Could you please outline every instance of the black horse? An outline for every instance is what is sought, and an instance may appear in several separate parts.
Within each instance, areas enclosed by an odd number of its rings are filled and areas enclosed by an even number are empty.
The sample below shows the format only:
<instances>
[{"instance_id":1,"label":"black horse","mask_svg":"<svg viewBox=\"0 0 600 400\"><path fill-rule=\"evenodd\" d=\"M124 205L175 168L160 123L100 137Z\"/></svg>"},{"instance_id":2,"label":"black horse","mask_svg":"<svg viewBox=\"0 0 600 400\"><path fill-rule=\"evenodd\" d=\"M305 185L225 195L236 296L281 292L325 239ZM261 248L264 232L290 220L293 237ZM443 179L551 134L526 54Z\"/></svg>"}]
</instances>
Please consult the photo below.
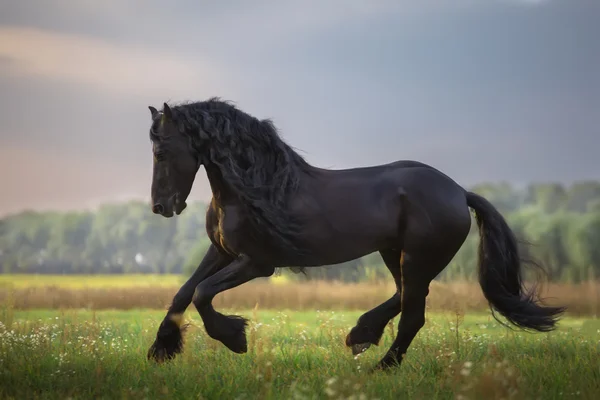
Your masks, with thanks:
<instances>
[{"instance_id":1,"label":"black horse","mask_svg":"<svg viewBox=\"0 0 600 400\"><path fill-rule=\"evenodd\" d=\"M425 322L425 305L430 283L448 264L465 241L471 225L470 208L474 210L481 237L479 252L479 283L491 307L520 329L551 331L564 308L541 306L534 291L525 291L521 274L522 265L516 239L500 213L483 197L467 191L435 168L415 161L399 161L384 165L343 170L320 169L309 164L280 138L271 121L257 119L218 99L169 107L165 102L162 112L149 106L152 116L150 133L154 157L152 192L152 211L167 218L182 212L200 165L204 166L213 194L206 216L206 231L212 243L196 271L176 294L147 357L162 362L182 351L181 315L192 301L202 318L207 334L237 353L246 353L245 318L220 314L210 303L217 294L259 277L269 277L280 267L304 268L341 263L378 251L394 279L397 289L390 299L362 315L346 337L346 344L355 354L379 342L387 323L402 311L395 340L377 367L382 369L400 363L411 342Z\"/></svg>"}]
</instances>

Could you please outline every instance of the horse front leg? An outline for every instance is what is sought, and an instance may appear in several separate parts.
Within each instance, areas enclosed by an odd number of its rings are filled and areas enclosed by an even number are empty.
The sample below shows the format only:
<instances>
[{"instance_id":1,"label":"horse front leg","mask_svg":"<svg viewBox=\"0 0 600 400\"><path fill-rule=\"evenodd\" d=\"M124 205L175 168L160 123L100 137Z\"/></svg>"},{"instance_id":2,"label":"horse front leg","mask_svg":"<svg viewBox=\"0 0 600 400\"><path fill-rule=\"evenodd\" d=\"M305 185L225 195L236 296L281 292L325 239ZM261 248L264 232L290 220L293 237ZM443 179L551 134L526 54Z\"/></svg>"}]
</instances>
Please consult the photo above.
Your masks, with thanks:
<instances>
[{"instance_id":1,"label":"horse front leg","mask_svg":"<svg viewBox=\"0 0 600 400\"><path fill-rule=\"evenodd\" d=\"M193 298L193 302L203 320L206 332L212 338L220 341L234 353L245 353L247 349L247 342L245 332L247 320L239 316L226 316L216 311L212 305L213 298L219 293L238 286L255 278L271 276L275 272L275 267L259 265L253 262L249 257L242 255L230 264L197 285Z\"/></svg>"},{"instance_id":2,"label":"horse front leg","mask_svg":"<svg viewBox=\"0 0 600 400\"><path fill-rule=\"evenodd\" d=\"M198 284L208 277L214 274L232 261L232 258L221 253L212 243L203 259L194 273L184 284L175 295L165 317L160 325L154 342L150 348L147 355L148 359L160 362L171 359L181 352L183 348L183 337L182 333L183 329L181 325L183 314L191 302L193 297L194 292Z\"/></svg>"}]
</instances>

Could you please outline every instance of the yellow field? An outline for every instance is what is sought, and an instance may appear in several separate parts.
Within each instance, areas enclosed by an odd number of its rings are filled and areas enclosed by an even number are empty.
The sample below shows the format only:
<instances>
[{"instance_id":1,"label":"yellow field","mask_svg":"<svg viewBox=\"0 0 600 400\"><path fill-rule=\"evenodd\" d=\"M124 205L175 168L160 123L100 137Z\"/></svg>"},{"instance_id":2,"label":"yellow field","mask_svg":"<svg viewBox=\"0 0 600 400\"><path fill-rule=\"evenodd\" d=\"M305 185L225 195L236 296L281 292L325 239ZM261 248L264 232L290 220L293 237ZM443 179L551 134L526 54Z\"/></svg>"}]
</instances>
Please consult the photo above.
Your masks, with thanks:
<instances>
[{"instance_id":1,"label":"yellow field","mask_svg":"<svg viewBox=\"0 0 600 400\"><path fill-rule=\"evenodd\" d=\"M136 274L118 275L64 275L12 274L0 274L0 288L12 287L18 289L41 287L50 287L52 286L67 289L98 288L106 289L111 288L152 287L170 287L177 286L183 283L184 279L181 275Z\"/></svg>"},{"instance_id":2,"label":"yellow field","mask_svg":"<svg viewBox=\"0 0 600 400\"><path fill-rule=\"evenodd\" d=\"M178 275L136 275L90 276L0 275L0 303L8 302L17 309L87 308L92 309L165 309L185 279ZM215 307L223 308L250 309L258 305L263 309L312 310L367 310L388 299L395 292L393 282L373 283L297 282L288 282L280 277L269 280L256 280L220 294L214 300ZM444 311L488 311L488 305L477 283L459 282L446 283L432 282L427 302L429 310ZM600 316L600 281L580 284L548 284L543 288L542 297L547 299L547 303L566 305L570 316Z\"/></svg>"}]
</instances>

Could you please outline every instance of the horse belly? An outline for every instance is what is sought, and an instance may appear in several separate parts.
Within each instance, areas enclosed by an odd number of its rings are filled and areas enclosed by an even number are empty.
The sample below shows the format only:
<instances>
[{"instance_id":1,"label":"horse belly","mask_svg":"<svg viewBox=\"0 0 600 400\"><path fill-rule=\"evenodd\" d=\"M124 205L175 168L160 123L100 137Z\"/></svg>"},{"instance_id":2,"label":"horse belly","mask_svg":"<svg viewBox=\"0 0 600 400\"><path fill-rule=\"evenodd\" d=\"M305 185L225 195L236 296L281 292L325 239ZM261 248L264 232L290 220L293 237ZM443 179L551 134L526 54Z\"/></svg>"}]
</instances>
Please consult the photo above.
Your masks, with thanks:
<instances>
[{"instance_id":1,"label":"horse belly","mask_svg":"<svg viewBox=\"0 0 600 400\"><path fill-rule=\"evenodd\" d=\"M311 229L313 235L310 239L312 253L316 255L322 264L335 264L349 261L386 248L401 246L402 240L398 222L397 210L390 209L383 213L372 209L370 210L357 211L352 214L334 212L325 220L318 224L318 227Z\"/></svg>"}]
</instances>

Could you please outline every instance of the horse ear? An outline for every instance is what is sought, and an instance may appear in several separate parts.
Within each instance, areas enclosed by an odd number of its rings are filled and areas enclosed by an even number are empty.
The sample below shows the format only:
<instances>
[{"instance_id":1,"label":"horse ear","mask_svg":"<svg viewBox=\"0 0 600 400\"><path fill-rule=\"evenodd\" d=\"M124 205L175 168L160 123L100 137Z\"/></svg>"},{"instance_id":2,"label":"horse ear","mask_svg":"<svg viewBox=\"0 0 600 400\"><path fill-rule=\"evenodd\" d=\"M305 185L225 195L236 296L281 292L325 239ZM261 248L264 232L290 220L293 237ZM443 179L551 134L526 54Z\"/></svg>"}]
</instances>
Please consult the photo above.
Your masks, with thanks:
<instances>
[{"instance_id":1,"label":"horse ear","mask_svg":"<svg viewBox=\"0 0 600 400\"><path fill-rule=\"evenodd\" d=\"M168 119L172 119L172 112L170 108L167 104L166 101L163 105L163 112L164 116Z\"/></svg>"},{"instance_id":2,"label":"horse ear","mask_svg":"<svg viewBox=\"0 0 600 400\"><path fill-rule=\"evenodd\" d=\"M152 106L150 106L148 107L151 112L152 118L153 118L158 114L158 110L154 107Z\"/></svg>"}]
</instances>

